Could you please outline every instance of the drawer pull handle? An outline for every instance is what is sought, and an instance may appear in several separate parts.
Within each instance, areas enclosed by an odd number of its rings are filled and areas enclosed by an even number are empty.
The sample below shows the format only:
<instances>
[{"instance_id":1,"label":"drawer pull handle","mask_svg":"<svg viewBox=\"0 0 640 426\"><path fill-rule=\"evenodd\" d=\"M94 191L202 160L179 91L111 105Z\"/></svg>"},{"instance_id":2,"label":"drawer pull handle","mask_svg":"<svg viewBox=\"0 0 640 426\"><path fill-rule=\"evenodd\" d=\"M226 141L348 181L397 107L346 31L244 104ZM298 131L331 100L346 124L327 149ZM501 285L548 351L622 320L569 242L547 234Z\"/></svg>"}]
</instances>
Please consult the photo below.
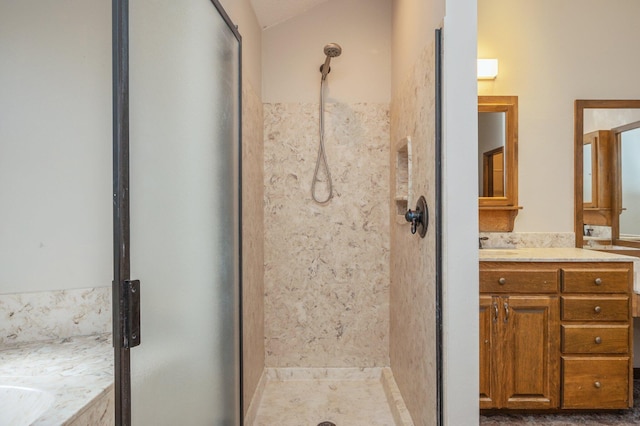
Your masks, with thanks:
<instances>
[{"instance_id":1,"label":"drawer pull handle","mask_svg":"<svg viewBox=\"0 0 640 426\"><path fill-rule=\"evenodd\" d=\"M601 344L602 340L600 336L597 336L594 340L596 344Z\"/></svg>"},{"instance_id":2,"label":"drawer pull handle","mask_svg":"<svg viewBox=\"0 0 640 426\"><path fill-rule=\"evenodd\" d=\"M601 389L601 383L599 381L595 381L594 383L594 387L599 389L600 387Z\"/></svg>"},{"instance_id":3,"label":"drawer pull handle","mask_svg":"<svg viewBox=\"0 0 640 426\"><path fill-rule=\"evenodd\" d=\"M601 308L600 306L596 306L594 309L595 314L596 313L600 313L601 312Z\"/></svg>"},{"instance_id":4,"label":"drawer pull handle","mask_svg":"<svg viewBox=\"0 0 640 426\"><path fill-rule=\"evenodd\" d=\"M602 279L600 278L596 278L594 281L595 285L601 285L602 283Z\"/></svg>"},{"instance_id":5,"label":"drawer pull handle","mask_svg":"<svg viewBox=\"0 0 640 426\"><path fill-rule=\"evenodd\" d=\"M502 277L498 279L498 281L500 285L502 285L506 284L506 278Z\"/></svg>"}]
</instances>

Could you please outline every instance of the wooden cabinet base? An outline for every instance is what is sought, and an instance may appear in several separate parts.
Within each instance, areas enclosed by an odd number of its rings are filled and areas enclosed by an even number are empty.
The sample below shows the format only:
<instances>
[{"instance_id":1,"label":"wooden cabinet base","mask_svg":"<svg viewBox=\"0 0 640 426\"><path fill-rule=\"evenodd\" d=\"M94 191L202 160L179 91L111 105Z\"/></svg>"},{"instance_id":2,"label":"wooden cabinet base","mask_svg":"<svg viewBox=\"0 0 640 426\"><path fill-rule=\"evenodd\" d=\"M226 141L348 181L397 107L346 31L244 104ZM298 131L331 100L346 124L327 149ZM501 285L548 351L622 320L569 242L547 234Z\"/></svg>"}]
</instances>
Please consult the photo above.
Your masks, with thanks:
<instances>
[{"instance_id":1,"label":"wooden cabinet base","mask_svg":"<svg viewBox=\"0 0 640 426\"><path fill-rule=\"evenodd\" d=\"M549 412L579 410L627 409L633 406L632 371L633 349L632 292L633 263L627 262L484 262L480 264L480 405L482 412Z\"/></svg>"},{"instance_id":2,"label":"wooden cabinet base","mask_svg":"<svg viewBox=\"0 0 640 426\"><path fill-rule=\"evenodd\" d=\"M562 357L563 375L563 387L562 408L569 409L625 409L631 406L629 395L629 357Z\"/></svg>"}]
</instances>

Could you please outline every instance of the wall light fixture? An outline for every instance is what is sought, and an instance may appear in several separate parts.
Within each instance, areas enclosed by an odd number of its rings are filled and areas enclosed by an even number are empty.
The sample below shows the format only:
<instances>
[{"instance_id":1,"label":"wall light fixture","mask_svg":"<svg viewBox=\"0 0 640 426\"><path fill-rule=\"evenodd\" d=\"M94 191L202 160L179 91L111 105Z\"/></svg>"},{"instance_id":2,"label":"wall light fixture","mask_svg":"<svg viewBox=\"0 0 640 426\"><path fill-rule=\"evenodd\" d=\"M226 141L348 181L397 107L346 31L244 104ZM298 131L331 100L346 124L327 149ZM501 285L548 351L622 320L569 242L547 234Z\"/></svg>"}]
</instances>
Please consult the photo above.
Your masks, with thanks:
<instances>
[{"instance_id":1,"label":"wall light fixture","mask_svg":"<svg viewBox=\"0 0 640 426\"><path fill-rule=\"evenodd\" d=\"M498 59L477 59L477 80L492 80L496 79L498 72Z\"/></svg>"}]
</instances>

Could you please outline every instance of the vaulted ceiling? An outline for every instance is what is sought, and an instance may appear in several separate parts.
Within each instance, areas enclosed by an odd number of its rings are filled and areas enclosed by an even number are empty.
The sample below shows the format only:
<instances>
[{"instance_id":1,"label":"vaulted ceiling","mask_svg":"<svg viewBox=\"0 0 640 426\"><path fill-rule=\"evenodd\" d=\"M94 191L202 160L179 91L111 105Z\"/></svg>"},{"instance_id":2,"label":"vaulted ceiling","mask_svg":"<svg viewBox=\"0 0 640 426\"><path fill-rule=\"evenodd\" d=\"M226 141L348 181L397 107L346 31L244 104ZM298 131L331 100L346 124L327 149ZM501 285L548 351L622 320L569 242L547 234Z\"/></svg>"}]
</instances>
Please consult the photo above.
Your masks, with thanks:
<instances>
[{"instance_id":1,"label":"vaulted ceiling","mask_svg":"<svg viewBox=\"0 0 640 426\"><path fill-rule=\"evenodd\" d=\"M326 0L250 0L254 9L261 27L264 29L285 21L310 9L321 3L328 1Z\"/></svg>"}]
</instances>

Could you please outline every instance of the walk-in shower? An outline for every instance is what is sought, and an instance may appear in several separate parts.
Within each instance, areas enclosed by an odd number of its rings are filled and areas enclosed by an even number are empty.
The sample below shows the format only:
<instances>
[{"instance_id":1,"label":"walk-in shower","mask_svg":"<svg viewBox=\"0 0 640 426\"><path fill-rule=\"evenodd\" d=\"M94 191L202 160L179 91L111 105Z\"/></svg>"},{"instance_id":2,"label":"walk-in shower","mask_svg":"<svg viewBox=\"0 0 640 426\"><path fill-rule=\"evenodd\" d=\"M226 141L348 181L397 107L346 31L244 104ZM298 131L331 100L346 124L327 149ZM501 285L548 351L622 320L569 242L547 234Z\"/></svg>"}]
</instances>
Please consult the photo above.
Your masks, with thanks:
<instances>
[{"instance_id":1,"label":"walk-in shower","mask_svg":"<svg viewBox=\"0 0 640 426\"><path fill-rule=\"evenodd\" d=\"M339 56L342 52L342 48L336 43L329 43L324 48L324 52L326 56L325 62L320 67L321 76L320 91L319 118L319 146L318 153L311 189L311 194L314 201L320 204L328 203L333 195L333 187L332 180L327 160L324 143L324 120L325 98L325 84L326 78L331 69L330 66L331 58ZM324 170L326 175L327 195L325 199L319 199L316 194L316 183L320 180L318 176L321 164L324 166Z\"/></svg>"}]
</instances>

